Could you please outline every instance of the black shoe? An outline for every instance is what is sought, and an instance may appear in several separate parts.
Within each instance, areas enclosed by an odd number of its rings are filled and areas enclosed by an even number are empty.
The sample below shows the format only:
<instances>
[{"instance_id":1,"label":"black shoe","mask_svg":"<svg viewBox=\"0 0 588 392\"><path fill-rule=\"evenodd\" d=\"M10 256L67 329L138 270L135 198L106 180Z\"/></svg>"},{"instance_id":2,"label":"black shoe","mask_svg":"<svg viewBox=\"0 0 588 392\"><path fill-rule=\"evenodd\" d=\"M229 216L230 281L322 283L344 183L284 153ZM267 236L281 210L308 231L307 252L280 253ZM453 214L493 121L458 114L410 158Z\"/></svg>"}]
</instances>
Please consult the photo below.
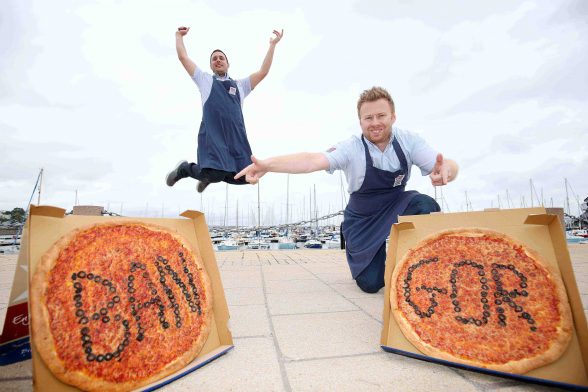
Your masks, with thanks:
<instances>
[{"instance_id":1,"label":"black shoe","mask_svg":"<svg viewBox=\"0 0 588 392\"><path fill-rule=\"evenodd\" d=\"M175 183L181 179L185 177L185 175L182 175L181 170L182 166L187 165L187 161L183 160L179 162L178 162L174 169L167 174L166 179L166 184L171 187L174 186Z\"/></svg>"},{"instance_id":2,"label":"black shoe","mask_svg":"<svg viewBox=\"0 0 588 392\"><path fill-rule=\"evenodd\" d=\"M210 182L203 180L201 182L200 180L197 186L197 191L198 193L202 193L208 186L210 183Z\"/></svg>"}]
</instances>

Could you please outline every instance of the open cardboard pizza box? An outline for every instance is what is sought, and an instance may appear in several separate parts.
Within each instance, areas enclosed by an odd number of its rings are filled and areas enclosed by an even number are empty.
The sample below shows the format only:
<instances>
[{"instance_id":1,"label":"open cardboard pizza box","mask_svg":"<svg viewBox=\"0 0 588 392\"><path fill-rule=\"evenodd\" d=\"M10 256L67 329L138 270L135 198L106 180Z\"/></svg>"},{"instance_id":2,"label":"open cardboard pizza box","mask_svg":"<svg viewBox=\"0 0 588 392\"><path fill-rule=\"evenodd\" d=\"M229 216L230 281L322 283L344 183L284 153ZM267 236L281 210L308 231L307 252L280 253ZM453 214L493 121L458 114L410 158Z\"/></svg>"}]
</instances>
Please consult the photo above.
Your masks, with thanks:
<instances>
[{"instance_id":1,"label":"open cardboard pizza box","mask_svg":"<svg viewBox=\"0 0 588 392\"><path fill-rule=\"evenodd\" d=\"M563 230L557 215L548 214L546 208L529 208L525 209L497 210L479 212L457 213L444 213L428 215L400 217L399 222L392 226L386 263L383 320L383 328L381 336L381 346L385 351L450 366L523 381L553 386L576 389L586 389L588 385L588 329ZM501 372L455 363L425 355L413 346L404 336L391 313L390 294L392 273L397 261L413 246L425 237L436 232L459 227L480 227L502 232L527 245L541 254L547 262L559 270L565 285L573 315L574 329L572 340L565 353L556 361L522 375Z\"/></svg>"},{"instance_id":2,"label":"open cardboard pizza box","mask_svg":"<svg viewBox=\"0 0 588 392\"><path fill-rule=\"evenodd\" d=\"M188 210L181 214L184 218L170 219L157 219L127 218L130 220L156 224L177 231L199 251L210 279L212 287L214 301L212 328L208 338L198 357L184 368L152 384L143 387L139 390L153 390L170 383L209 363L227 352L233 348L232 336L228 328L229 313L213 249L204 215L200 212ZM100 216L65 215L65 210L56 207L44 206L31 206L30 216L27 222L28 240L20 246L27 249L29 256L29 280L34 273L35 268L41 257L57 239L74 228L100 222L105 222L116 218ZM31 341L33 365L33 388L37 391L74 391L78 389L59 381L48 369ZM118 216L116 219L125 219Z\"/></svg>"}]
</instances>

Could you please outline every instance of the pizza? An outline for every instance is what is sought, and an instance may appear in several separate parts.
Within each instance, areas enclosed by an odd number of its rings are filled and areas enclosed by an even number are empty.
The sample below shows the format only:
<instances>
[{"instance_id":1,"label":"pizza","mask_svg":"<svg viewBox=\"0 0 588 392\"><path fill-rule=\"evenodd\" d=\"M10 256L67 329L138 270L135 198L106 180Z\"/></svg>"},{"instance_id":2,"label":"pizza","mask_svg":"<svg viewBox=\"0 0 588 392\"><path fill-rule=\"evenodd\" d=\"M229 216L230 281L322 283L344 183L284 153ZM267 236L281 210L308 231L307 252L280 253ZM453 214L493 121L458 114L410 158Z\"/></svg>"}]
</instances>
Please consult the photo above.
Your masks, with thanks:
<instances>
[{"instance_id":1,"label":"pizza","mask_svg":"<svg viewBox=\"0 0 588 392\"><path fill-rule=\"evenodd\" d=\"M418 350L430 356L467 365L520 374L555 361L564 353L571 339L573 331L571 313L561 276L536 252L506 235L491 230L463 228L439 232L426 238L409 250L397 264L392 275L390 295L392 313L403 334Z\"/></svg>"},{"instance_id":2,"label":"pizza","mask_svg":"<svg viewBox=\"0 0 588 392\"><path fill-rule=\"evenodd\" d=\"M32 278L30 299L32 320L32 339L39 354L51 372L63 382L85 390L130 390L156 381L182 368L198 355L207 339L211 327L212 297L211 285L198 251L183 237L167 228L135 221L118 220L73 230L57 241L42 257Z\"/></svg>"}]
</instances>

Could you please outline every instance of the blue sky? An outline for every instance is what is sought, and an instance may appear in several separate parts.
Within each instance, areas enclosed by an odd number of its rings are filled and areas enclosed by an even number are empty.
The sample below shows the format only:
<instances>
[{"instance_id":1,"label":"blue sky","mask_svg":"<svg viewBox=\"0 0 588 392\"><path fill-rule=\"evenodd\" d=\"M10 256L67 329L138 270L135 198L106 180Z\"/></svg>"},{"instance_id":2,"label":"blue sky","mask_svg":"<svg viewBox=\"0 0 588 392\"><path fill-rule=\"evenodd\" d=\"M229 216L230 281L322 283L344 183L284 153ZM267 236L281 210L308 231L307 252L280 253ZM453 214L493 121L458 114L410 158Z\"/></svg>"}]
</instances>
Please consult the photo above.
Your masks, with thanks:
<instances>
[{"instance_id":1,"label":"blue sky","mask_svg":"<svg viewBox=\"0 0 588 392\"><path fill-rule=\"evenodd\" d=\"M577 201L588 197L588 133L586 129L588 88L588 3L583 1L468 2L464 1L342 1L337 3L304 1L283 4L267 1L173 1L173 5L150 1L70 1L10 0L3 2L0 23L0 210L26 205L40 167L45 172L41 202L70 209L77 194L80 204L103 205L113 212L141 216L173 216L186 209L204 210L213 225L224 222L226 185L214 184L201 196L195 192L196 181L184 180L171 189L164 185L164 175L180 159L195 160L197 130L201 116L200 94L175 57L174 31L180 24L192 27L185 41L189 56L206 70L210 50L222 47L231 61L230 75L241 79L260 68L273 28L284 28L284 38L278 45L270 74L245 101L244 114L253 152L261 158L300 151L322 151L360 131L355 108L359 92L374 85L386 87L396 101L398 127L418 132L435 148L461 165L459 178L443 190L445 211L465 211L465 193L474 209L531 205L531 179L535 189L533 204L541 197L546 205L563 206L566 196L563 178L568 178L571 213L577 214ZM309 199L316 190L319 215L342 209L341 176L322 173L292 176L269 174L260 185L262 225L284 220L289 180L290 217L294 220L309 216ZM257 209L257 186L230 187L228 192L229 222L253 222ZM433 195L434 189L415 167L408 187Z\"/></svg>"}]
</instances>

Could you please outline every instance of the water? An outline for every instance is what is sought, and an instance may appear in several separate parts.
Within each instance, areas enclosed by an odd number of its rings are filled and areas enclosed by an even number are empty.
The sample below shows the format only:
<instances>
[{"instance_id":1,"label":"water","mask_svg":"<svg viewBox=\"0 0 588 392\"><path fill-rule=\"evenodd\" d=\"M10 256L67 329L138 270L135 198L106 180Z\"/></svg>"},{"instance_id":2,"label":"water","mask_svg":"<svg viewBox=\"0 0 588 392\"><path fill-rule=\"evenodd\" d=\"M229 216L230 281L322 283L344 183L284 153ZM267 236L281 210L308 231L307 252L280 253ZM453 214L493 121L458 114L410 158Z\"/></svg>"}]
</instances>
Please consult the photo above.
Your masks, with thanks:
<instances>
[{"instance_id":1,"label":"water","mask_svg":"<svg viewBox=\"0 0 588 392\"><path fill-rule=\"evenodd\" d=\"M269 243L269 249L250 249L246 246L240 246L238 250L241 251L247 251L252 250L256 251L263 250L275 250L284 251L302 249L306 249L303 242L298 242L295 249L279 249L279 243ZM340 249L340 246L337 242L336 246L335 244L323 243L321 249L313 249L318 251L322 249L322 250L327 249ZM212 246L215 251L222 251L224 250L219 250L216 244Z\"/></svg>"}]
</instances>

